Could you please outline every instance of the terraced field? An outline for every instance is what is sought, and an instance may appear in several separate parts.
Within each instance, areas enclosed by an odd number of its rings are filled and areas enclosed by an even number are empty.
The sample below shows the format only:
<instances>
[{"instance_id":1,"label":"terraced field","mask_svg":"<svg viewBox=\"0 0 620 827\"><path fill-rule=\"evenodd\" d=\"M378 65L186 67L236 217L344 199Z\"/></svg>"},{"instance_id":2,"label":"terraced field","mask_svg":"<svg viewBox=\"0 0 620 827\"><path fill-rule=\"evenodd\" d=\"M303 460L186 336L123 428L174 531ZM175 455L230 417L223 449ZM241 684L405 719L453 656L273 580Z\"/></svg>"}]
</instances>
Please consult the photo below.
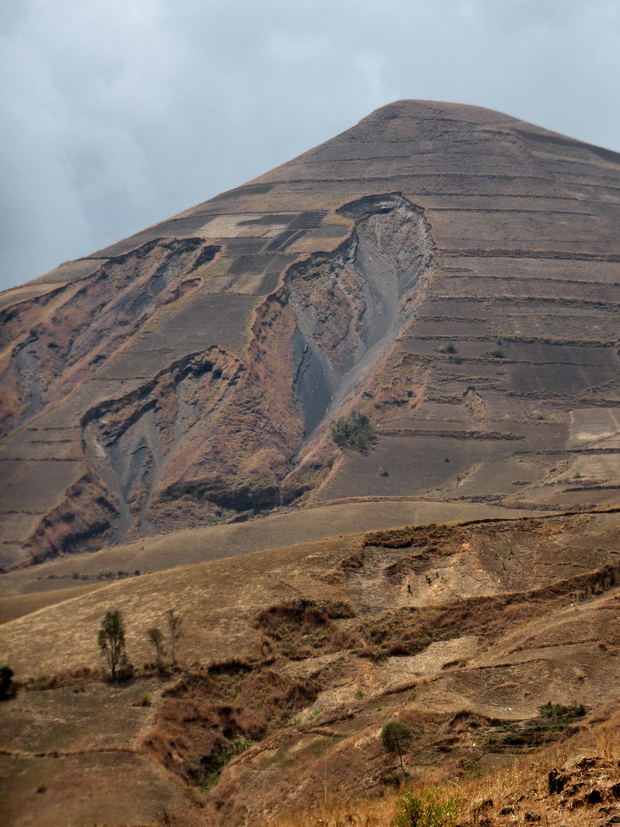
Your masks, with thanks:
<instances>
[{"instance_id":1,"label":"terraced field","mask_svg":"<svg viewBox=\"0 0 620 827\"><path fill-rule=\"evenodd\" d=\"M620 156L486 109L430 102L400 101L376 111L351 129L261 177L79 261L69 263L0 297L2 400L0 564L7 568L140 539L164 531L349 498L429 498L535 510L584 509L618 503L620 399L617 314L620 294ZM331 422L357 408L369 415L379 439L367 453L339 449L330 438Z\"/></svg>"}]
</instances>

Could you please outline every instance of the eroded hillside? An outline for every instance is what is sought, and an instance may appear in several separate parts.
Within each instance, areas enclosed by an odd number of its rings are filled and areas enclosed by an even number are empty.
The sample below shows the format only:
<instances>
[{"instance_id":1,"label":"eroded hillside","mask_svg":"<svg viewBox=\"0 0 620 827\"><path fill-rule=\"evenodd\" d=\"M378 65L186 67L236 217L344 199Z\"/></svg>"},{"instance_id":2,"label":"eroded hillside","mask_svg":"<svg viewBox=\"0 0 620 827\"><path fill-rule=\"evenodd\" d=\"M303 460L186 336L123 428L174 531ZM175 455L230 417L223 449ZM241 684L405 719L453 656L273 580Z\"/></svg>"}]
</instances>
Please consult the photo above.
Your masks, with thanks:
<instances>
[{"instance_id":1,"label":"eroded hillside","mask_svg":"<svg viewBox=\"0 0 620 827\"><path fill-rule=\"evenodd\" d=\"M347 499L433 498L535 510L584 509L617 502L619 411L617 308L620 301L617 192L620 156L485 109L428 102L402 101L378 110L342 135L247 184L81 260L71 262L1 297L2 444L2 566L11 567L136 539L170 529L310 503ZM329 439L332 421L357 409L369 416L379 438L371 451L342 451Z\"/></svg>"},{"instance_id":2,"label":"eroded hillside","mask_svg":"<svg viewBox=\"0 0 620 827\"><path fill-rule=\"evenodd\" d=\"M341 537L124 580L3 625L3 653L27 688L0 706L4 812L17 825L66 823L62 818L86 823L105 811L107 823L264 824L346 802L350 811L391 794L399 772L397 760L381 747L381 728L392 717L405 722L416 735L404 754L408 784L432 783L449 779L459 789L475 776L493 783L493 772L545 747L602 752L595 729L616 716L619 655L620 521L618 512L410 527ZM180 672L159 676L153 668L139 669L134 681L112 685L101 682L95 636L104 612L118 607L126 618L128 652L136 665L153 660L145 630L162 622L168 606L182 615L185 634L179 643ZM610 780L599 788L600 797L572 805L580 787L553 800L559 813L580 807L590 817L597 800L609 819L617 811L610 765L604 764ZM498 811L505 805L520 813L536 811L549 791L521 796L507 784L490 805L497 824L509 823Z\"/></svg>"}]
</instances>

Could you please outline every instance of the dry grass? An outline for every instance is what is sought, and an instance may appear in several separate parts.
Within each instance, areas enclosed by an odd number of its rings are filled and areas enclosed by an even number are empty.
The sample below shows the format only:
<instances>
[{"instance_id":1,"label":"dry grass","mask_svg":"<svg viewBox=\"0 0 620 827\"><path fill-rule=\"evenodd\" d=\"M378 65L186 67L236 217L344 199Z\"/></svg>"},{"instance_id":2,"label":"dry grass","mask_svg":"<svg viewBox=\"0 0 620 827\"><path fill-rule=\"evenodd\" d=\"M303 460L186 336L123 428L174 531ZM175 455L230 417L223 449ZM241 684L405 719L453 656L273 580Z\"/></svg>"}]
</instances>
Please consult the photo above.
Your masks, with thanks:
<instances>
[{"instance_id":1,"label":"dry grass","mask_svg":"<svg viewBox=\"0 0 620 827\"><path fill-rule=\"evenodd\" d=\"M620 769L617 764L620 753L620 712L616 711L609 719L559 744L524 757L499 770L474 778L462 777L439 786L446 796L458 795L461 808L458 824L464 827L497 827L531 822L551 827L581 827L585 824L606 824L611 816L620 816ZM398 803L400 791L388 791L378 800L343 800L326 790L324 799L313 811L268 818L262 823L267 827L348 827L352 824L368 827L389 827L400 810ZM553 770L564 779L564 788L559 792L550 791L549 773ZM428 786L423 784L412 787L419 791Z\"/></svg>"},{"instance_id":2,"label":"dry grass","mask_svg":"<svg viewBox=\"0 0 620 827\"><path fill-rule=\"evenodd\" d=\"M412 599L394 571L412 552L365 546L361 535L336 538L114 582L3 626L4 640L22 665L21 674L57 676L56 690L23 693L24 699L38 696L46 708L64 698L55 718L67 720L67 709L99 699L93 727L121 687L86 682L86 691L75 694L76 668L100 666L95 636L105 610L118 607L125 616L129 657L138 666L154 657L145 633L154 624L164 628L164 612L172 607L184 620L178 655L185 673L163 693L163 679L144 713L153 717L135 739L134 748L173 784L187 783L205 790L220 777L206 797L203 823L241 827L245 814L256 823L317 825L357 823L383 827L393 819L396 797L394 763L381 749L379 733L388 716L399 716L417 732L407 763L412 781L429 784L454 781L468 805L490 790L496 776L470 777L561 736L530 719L541 702L569 704L574 697L592 708L614 697L618 603L612 593L617 568L599 563L615 535L593 533L592 521L585 539L599 556L583 552L581 559L597 561L590 572L551 582L565 535L555 532L551 542L537 533L536 552L544 565L538 587L455 599L452 592L437 594L435 605L402 605ZM504 544L508 534L491 524L476 527L478 547L462 527L416 532L434 567L437 555L452 566L451 555L470 558ZM546 775L540 768L529 781L530 766L540 759L525 758L519 779L506 773L485 816L501 826L509 791L528 783L527 806L542 806ZM605 757L613 754L619 725L606 713L588 734L588 748ZM255 745L241 754L230 752L237 739L249 739ZM462 635L471 642L465 649L451 646ZM467 720L451 720L458 709L466 710ZM134 714L140 692L126 703ZM52 790L54 770L47 776L41 780Z\"/></svg>"},{"instance_id":3,"label":"dry grass","mask_svg":"<svg viewBox=\"0 0 620 827\"><path fill-rule=\"evenodd\" d=\"M0 598L0 625L15 619L31 613L65 601L72 598L95 590L101 587L104 583L89 583L77 586L29 594Z\"/></svg>"}]
</instances>

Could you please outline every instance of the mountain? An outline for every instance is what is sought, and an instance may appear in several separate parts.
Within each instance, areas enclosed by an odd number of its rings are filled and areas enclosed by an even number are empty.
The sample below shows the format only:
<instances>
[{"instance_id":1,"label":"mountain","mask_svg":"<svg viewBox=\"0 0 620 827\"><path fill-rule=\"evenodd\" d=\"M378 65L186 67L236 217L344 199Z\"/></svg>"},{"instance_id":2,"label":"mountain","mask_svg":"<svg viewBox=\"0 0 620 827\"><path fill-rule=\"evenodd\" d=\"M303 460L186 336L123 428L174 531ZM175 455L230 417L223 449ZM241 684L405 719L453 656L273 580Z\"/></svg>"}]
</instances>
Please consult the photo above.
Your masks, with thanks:
<instances>
[{"instance_id":1,"label":"mountain","mask_svg":"<svg viewBox=\"0 0 620 827\"><path fill-rule=\"evenodd\" d=\"M353 128L258 179L0 296L2 377L0 643L0 755L0 822L17 827L84 825L269 825L273 827L393 823L399 785L442 785L438 796L459 798L458 824L471 827L528 823L612 825L619 822L620 648L620 448L617 309L620 295L620 156L483 108L421 101L401 101L377 110ZM129 661L123 681L110 682L97 644L103 618L111 611L122 612ZM384 747L384 726L394 718L412 730L399 758ZM172 664L167 619L171 609L182 622ZM162 630L166 651L158 668L151 630Z\"/></svg>"},{"instance_id":2,"label":"mountain","mask_svg":"<svg viewBox=\"0 0 620 827\"><path fill-rule=\"evenodd\" d=\"M351 129L265 175L78 261L70 262L1 296L3 564L8 567L123 542L167 530L285 506L350 498L425 497L543 510L588 507L615 501L620 483L618 350L620 155L482 108L430 102L400 101L377 110ZM330 424L355 410L368 415L378 438L372 451L341 451L330 438Z\"/></svg>"}]
</instances>

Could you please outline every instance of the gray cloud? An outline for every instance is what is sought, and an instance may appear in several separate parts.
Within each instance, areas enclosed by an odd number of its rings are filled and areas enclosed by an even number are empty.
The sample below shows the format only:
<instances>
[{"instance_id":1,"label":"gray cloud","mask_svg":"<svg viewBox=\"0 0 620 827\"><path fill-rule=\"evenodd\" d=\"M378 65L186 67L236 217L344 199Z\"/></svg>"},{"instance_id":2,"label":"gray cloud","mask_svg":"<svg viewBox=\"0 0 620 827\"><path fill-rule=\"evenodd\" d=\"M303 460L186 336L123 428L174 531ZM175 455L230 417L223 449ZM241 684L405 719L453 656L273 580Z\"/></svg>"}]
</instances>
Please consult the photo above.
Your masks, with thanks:
<instances>
[{"instance_id":1,"label":"gray cloud","mask_svg":"<svg viewBox=\"0 0 620 827\"><path fill-rule=\"evenodd\" d=\"M616 89L620 66L620 8L608 0L364 0L262 0L228 0L226 4L209 0L8 0L0 13L0 99L4 116L0 141L0 286L6 287L36 276L65 259L83 255L247 180L337 134L379 106L398 98L450 100L491 107L576 137L620 150L620 103Z\"/></svg>"}]
</instances>

